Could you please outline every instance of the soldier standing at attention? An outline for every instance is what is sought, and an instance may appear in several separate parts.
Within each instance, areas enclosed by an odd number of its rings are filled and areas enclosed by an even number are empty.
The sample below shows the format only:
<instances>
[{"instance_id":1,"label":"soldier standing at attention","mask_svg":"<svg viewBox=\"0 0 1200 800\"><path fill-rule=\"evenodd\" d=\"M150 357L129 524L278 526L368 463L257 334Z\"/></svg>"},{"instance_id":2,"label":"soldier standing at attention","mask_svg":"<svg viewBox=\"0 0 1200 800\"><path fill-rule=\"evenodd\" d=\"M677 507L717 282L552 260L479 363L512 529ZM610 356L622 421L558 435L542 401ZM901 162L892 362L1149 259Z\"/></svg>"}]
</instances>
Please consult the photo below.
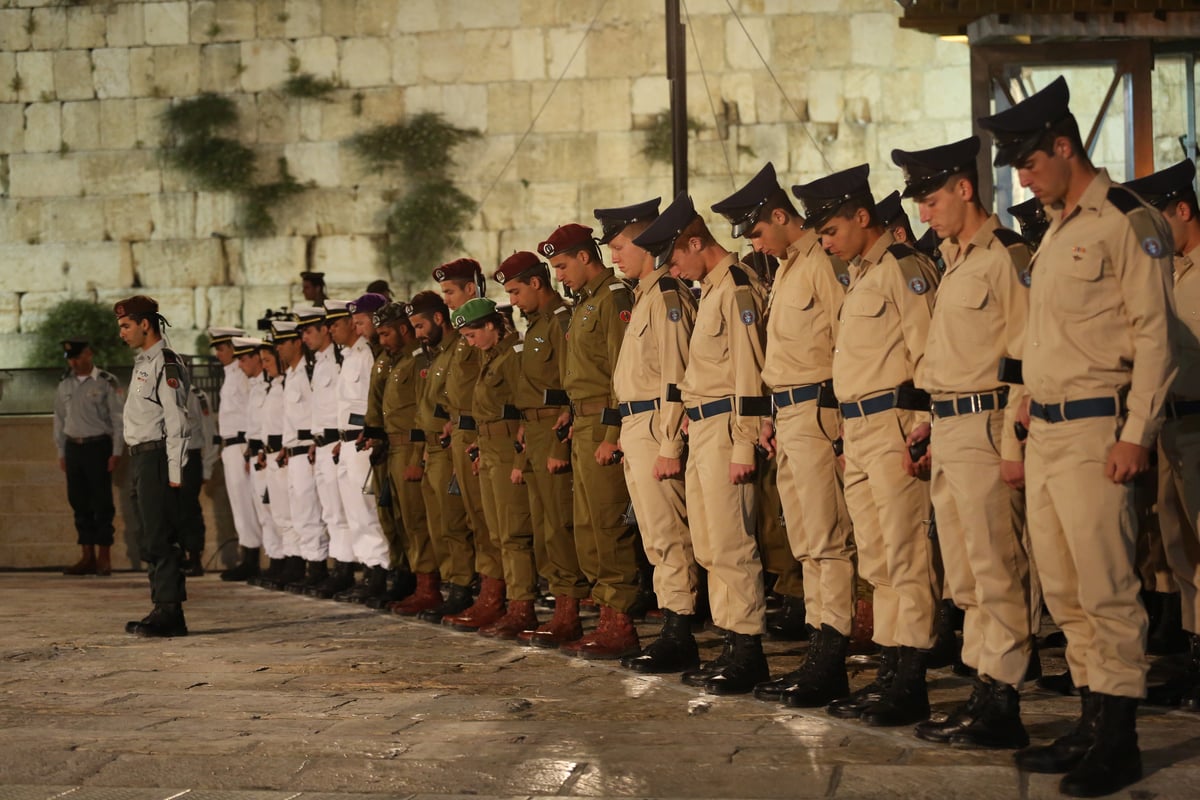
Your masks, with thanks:
<instances>
[{"instance_id":1,"label":"soldier standing at attention","mask_svg":"<svg viewBox=\"0 0 1200 800\"><path fill-rule=\"evenodd\" d=\"M249 382L245 420L247 440L244 455L250 469L249 478L253 488L254 506L262 536L262 548L268 557L269 566L266 572L253 575L246 580L250 585L259 586L264 577L270 582L277 580L284 564L280 532L276 527L270 506L264 452L266 445L265 434L266 416L264 408L267 400L268 386L260 353L263 343L261 339L249 337L234 337L232 344L239 366Z\"/></svg>"},{"instance_id":2,"label":"soldier standing at attention","mask_svg":"<svg viewBox=\"0 0 1200 800\"><path fill-rule=\"evenodd\" d=\"M218 428L222 446L221 457L225 482L235 529L241 549L241 557L238 565L222 572L221 579L225 581L243 581L258 574L260 567L260 550L262 542L262 532L256 510L252 482L249 476L249 463L245 456L249 380L239 366L231 344L233 337L246 335L243 330L236 328L209 328L210 346L225 372L219 395Z\"/></svg>"},{"instance_id":3,"label":"soldier standing at attention","mask_svg":"<svg viewBox=\"0 0 1200 800\"><path fill-rule=\"evenodd\" d=\"M142 560L147 562L153 609L143 620L127 622L125 632L147 637L186 636L188 632L182 606L186 598L185 578L180 568L183 554L179 535L178 504L183 464L187 457L189 422L186 409L188 392L186 371L177 354L165 347L161 330L165 321L158 311L158 303L148 296L136 295L113 305L120 337L136 353L130 386L123 411L123 437L131 455L132 495L141 525L138 545Z\"/></svg>"},{"instance_id":4,"label":"soldier standing at attention","mask_svg":"<svg viewBox=\"0 0 1200 800\"><path fill-rule=\"evenodd\" d=\"M188 370L190 387L187 407L191 428L188 446L188 455L183 468L180 498L181 543L186 554L181 567L186 577L200 577L204 575L203 556L206 532L206 526L200 503L200 494L204 483L211 479L213 467L220 459L220 439L208 396L192 379L192 361L190 356L180 355L181 359Z\"/></svg>"},{"instance_id":5,"label":"soldier standing at attention","mask_svg":"<svg viewBox=\"0 0 1200 800\"><path fill-rule=\"evenodd\" d=\"M615 469L620 420L611 380L632 308L632 296L625 284L602 262L591 228L573 223L559 227L537 247L537 253L548 260L560 281L579 296L566 339L566 357L562 360L563 384L573 407L574 422L569 412L561 413L555 427L560 429L571 424L572 460L574 475L574 525L578 557L583 572L593 584L592 594L600 608L600 623L594 631L578 640L561 646L564 652L597 659L614 659L640 652L637 632L628 613L637 597L637 564L634 531L623 519L630 498L621 469Z\"/></svg>"},{"instance_id":6,"label":"soldier standing at attention","mask_svg":"<svg viewBox=\"0 0 1200 800\"><path fill-rule=\"evenodd\" d=\"M633 309L613 375L613 386L622 420L620 444L624 454L624 473L648 561L653 566L654 590L664 619L659 637L641 652L621 659L622 666L643 673L681 672L699 665L698 649L692 630L696 609L699 574L688 524L684 484L683 406L679 388L684 379L695 316L695 302L686 284L669 275L666 265L656 266L654 257L632 242L658 218L659 198L634 205L593 211L604 232L599 243L608 245L614 265L636 283Z\"/></svg>"},{"instance_id":7,"label":"soldier standing at attention","mask_svg":"<svg viewBox=\"0 0 1200 800\"><path fill-rule=\"evenodd\" d=\"M834 388L840 402L845 444L845 499L854 528L861 574L874 586L874 639L884 649L875 682L827 706L832 716L859 718L871 725L904 725L926 719L930 714L925 676L942 584L934 566L935 552L928 533L930 505L927 483L909 474L906 436L928 418L929 398L913 388L912 380L923 354L937 279L936 267L908 245L896 244L879 222L865 164L792 189L805 207L806 226L814 229L833 256L850 263L850 284L841 312L832 365Z\"/></svg>"},{"instance_id":8,"label":"soldier standing at attention","mask_svg":"<svg viewBox=\"0 0 1200 800\"><path fill-rule=\"evenodd\" d=\"M682 681L715 694L747 693L770 675L761 644L765 623L765 601L761 562L754 534L756 514L755 449L762 418L771 412L761 379L764 346L763 313L766 295L758 278L714 239L688 196L683 193L632 243L654 255L658 267L676 268L683 281L701 281L701 295L684 379L678 388L688 418L689 452L685 481L690 530L697 563L708 571L709 600L714 624L725 631L725 647L717 660L683 673Z\"/></svg>"},{"instance_id":9,"label":"soldier standing at attention","mask_svg":"<svg viewBox=\"0 0 1200 800\"><path fill-rule=\"evenodd\" d=\"M578 602L589 594L589 584L578 563L571 512L572 478L570 471L570 443L556 437L555 424L568 399L562 387L560 364L565 355L570 309L550 282L549 267L532 252L520 251L505 259L492 278L504 288L512 303L527 317L527 327L519 358L520 373L514 400L524 419L520 434L528 464L525 476L534 534L535 562L555 601L552 619L531 631L522 631L517 638L539 647L554 648L582 637Z\"/></svg>"},{"instance_id":10,"label":"soldier standing at attention","mask_svg":"<svg viewBox=\"0 0 1200 800\"><path fill-rule=\"evenodd\" d=\"M115 509L112 492L112 475L122 450L122 394L114 376L94 365L92 349L86 340L70 339L62 342L68 369L57 389L54 410L53 437L59 456L59 466L66 475L69 502L72 508L81 552L81 560L64 570L65 575L111 575L111 546L113 542Z\"/></svg>"},{"instance_id":11,"label":"soldier standing at attention","mask_svg":"<svg viewBox=\"0 0 1200 800\"><path fill-rule=\"evenodd\" d=\"M265 475L269 501L268 508L275 528L279 557L282 562L279 571L269 580L263 578L259 584L265 588L282 589L305 578L305 562L300 553L300 544L293 524L284 438L287 426L284 368L276 339L272 332L259 350L266 387L265 400L262 409L262 425L260 435L265 445L257 463L262 464L261 473ZM264 534L264 547L268 541Z\"/></svg>"},{"instance_id":12,"label":"soldier standing at attention","mask_svg":"<svg viewBox=\"0 0 1200 800\"><path fill-rule=\"evenodd\" d=\"M805 618L814 629L805 660L798 669L754 688L758 699L782 701L796 707L820 707L849 693L845 661L854 613L854 571L850 524L843 495L842 476L833 447L841 426L832 384L833 349L845 288L836 267L778 182L773 164L768 163L748 184L712 207L732 223L735 238L745 238L757 252L781 259L766 307L766 349L762 379L772 394L773 417L763 419L758 442L778 463L777 483L792 554L803 565Z\"/></svg>"},{"instance_id":13,"label":"soldier standing at attention","mask_svg":"<svg viewBox=\"0 0 1200 800\"><path fill-rule=\"evenodd\" d=\"M1077 728L1049 745L1028 747L1015 755L1021 770L1066 774L1059 790L1073 796L1095 796L1115 791L1142 778L1135 710L1146 689L1146 615L1138 597L1140 586L1134 563L1137 529L1131 480L1147 470L1175 370L1170 285L1171 233L1161 215L1092 165L1068 105L1069 91L1063 78L1007 110L978 121L997 141L996 166L1015 166L1019 179L1047 208L1052 223L1033 261L1023 376L1031 400L1026 462L1027 511L1030 536L1047 606L1067 637L1066 657L1083 705Z\"/></svg>"},{"instance_id":14,"label":"soldier standing at attention","mask_svg":"<svg viewBox=\"0 0 1200 800\"><path fill-rule=\"evenodd\" d=\"M932 396L931 497L938 524L938 541L950 599L965 612L961 661L976 672L973 696L942 721L924 721L915 728L918 738L963 746L1015 748L1029 744L1020 716L1018 691L1032 654L1030 563L1022 538L1023 518L1012 494L1024 487L1023 449L1013 428L1024 393L1023 386L1004 383L999 376L1001 361L1021 358L1028 310L1029 247L1017 233L999 226L999 218L985 210L977 194L979 139L975 136L943 146L915 152L892 150L892 160L905 171L905 195L918 201L922 220L937 233L946 269L938 288L924 354L914 384ZM923 425L908 435L910 444L930 438L931 427Z\"/></svg>"}]
</instances>

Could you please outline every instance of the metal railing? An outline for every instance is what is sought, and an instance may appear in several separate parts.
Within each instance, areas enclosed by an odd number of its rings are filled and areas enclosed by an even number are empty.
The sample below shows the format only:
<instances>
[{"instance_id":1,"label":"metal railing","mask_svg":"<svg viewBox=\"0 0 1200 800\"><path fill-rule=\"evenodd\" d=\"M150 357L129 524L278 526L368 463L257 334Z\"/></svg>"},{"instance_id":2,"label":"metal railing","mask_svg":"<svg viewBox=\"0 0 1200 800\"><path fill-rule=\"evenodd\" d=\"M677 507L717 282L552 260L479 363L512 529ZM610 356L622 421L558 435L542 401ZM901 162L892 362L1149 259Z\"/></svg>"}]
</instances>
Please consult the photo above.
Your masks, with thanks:
<instances>
[{"instance_id":1,"label":"metal railing","mask_svg":"<svg viewBox=\"0 0 1200 800\"><path fill-rule=\"evenodd\" d=\"M48 368L23 368L19 369L0 369L0 416L53 414L55 396L58 384L68 373L66 369ZM224 375L223 368L215 361L196 362L191 365L192 381L207 393L214 411L219 403L219 393ZM131 367L125 366L107 370L115 376L122 387L128 387L131 376Z\"/></svg>"}]
</instances>

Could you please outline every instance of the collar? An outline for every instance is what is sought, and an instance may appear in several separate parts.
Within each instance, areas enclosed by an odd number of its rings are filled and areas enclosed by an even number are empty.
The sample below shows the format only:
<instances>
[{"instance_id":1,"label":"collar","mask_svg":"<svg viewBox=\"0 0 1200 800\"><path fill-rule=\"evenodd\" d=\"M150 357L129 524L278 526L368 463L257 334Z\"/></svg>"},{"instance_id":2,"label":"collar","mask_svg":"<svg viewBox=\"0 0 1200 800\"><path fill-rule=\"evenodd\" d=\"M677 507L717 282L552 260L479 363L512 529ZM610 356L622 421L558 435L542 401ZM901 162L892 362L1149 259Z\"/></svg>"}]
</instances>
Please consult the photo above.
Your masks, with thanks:
<instances>
[{"instance_id":1,"label":"collar","mask_svg":"<svg viewBox=\"0 0 1200 800\"><path fill-rule=\"evenodd\" d=\"M615 273L611 267L605 267L599 274L585 285L582 294L585 297L592 297L606 284L616 280Z\"/></svg>"},{"instance_id":2,"label":"collar","mask_svg":"<svg viewBox=\"0 0 1200 800\"><path fill-rule=\"evenodd\" d=\"M1192 269L1194 264L1200 259L1200 245L1181 256L1177 256L1174 260L1174 276L1176 281L1180 280L1186 273Z\"/></svg>"},{"instance_id":3,"label":"collar","mask_svg":"<svg viewBox=\"0 0 1200 800\"><path fill-rule=\"evenodd\" d=\"M669 276L670 272L669 265L663 265L662 267L658 267L648 274L639 279L635 292L639 296L648 291L664 277Z\"/></svg>"},{"instance_id":4,"label":"collar","mask_svg":"<svg viewBox=\"0 0 1200 800\"><path fill-rule=\"evenodd\" d=\"M971 239L967 242L965 246L956 240L948 239L943 242L940 247L948 271L954 268L961 252L964 257L973 249L982 248L986 249L993 237L995 231L999 226L999 217L993 213L984 221Z\"/></svg>"},{"instance_id":5,"label":"collar","mask_svg":"<svg viewBox=\"0 0 1200 800\"><path fill-rule=\"evenodd\" d=\"M798 254L807 256L812 254L814 250L821 247L820 238L814 230L805 228L800 238L789 244L786 252L787 260L790 261Z\"/></svg>"},{"instance_id":6,"label":"collar","mask_svg":"<svg viewBox=\"0 0 1200 800\"><path fill-rule=\"evenodd\" d=\"M885 230L876 242L863 254L857 260L860 267L865 269L868 266L878 263L882 259L883 255L892 245L896 243L891 233Z\"/></svg>"},{"instance_id":7,"label":"collar","mask_svg":"<svg viewBox=\"0 0 1200 800\"><path fill-rule=\"evenodd\" d=\"M160 356L165 347L165 340L161 339L149 348L139 352L135 360L142 361L151 360ZM237 367L237 362L234 362L233 366Z\"/></svg>"},{"instance_id":8,"label":"collar","mask_svg":"<svg viewBox=\"0 0 1200 800\"><path fill-rule=\"evenodd\" d=\"M715 286L721 283L728 274L730 269L737 261L736 255L730 251L701 279L702 286Z\"/></svg>"}]
</instances>

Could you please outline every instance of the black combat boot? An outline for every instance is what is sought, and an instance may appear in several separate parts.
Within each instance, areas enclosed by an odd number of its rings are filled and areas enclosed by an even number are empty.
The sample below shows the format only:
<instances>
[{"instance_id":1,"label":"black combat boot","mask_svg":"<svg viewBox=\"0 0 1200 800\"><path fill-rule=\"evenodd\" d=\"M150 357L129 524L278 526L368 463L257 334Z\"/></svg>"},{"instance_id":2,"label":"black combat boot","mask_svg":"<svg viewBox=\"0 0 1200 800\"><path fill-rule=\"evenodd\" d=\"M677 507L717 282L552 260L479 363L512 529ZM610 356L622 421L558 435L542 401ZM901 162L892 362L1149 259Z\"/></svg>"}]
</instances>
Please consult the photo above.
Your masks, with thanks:
<instances>
[{"instance_id":1,"label":"black combat boot","mask_svg":"<svg viewBox=\"0 0 1200 800\"><path fill-rule=\"evenodd\" d=\"M388 569L383 566L367 567L364 574L363 582L366 586L366 591L360 601L365 605L372 601L386 604L388 595Z\"/></svg>"},{"instance_id":2,"label":"black combat boot","mask_svg":"<svg viewBox=\"0 0 1200 800\"><path fill-rule=\"evenodd\" d=\"M256 576L260 573L260 548L241 548L242 557L240 563L234 567L223 571L220 576L222 581L245 581L250 578Z\"/></svg>"},{"instance_id":3,"label":"black combat boot","mask_svg":"<svg viewBox=\"0 0 1200 800\"><path fill-rule=\"evenodd\" d=\"M989 680L989 693L983 705L974 711L975 719L959 731L952 733L949 738L949 744L959 747L1013 749L1029 746L1029 738L1020 717L1020 700L1018 690L1011 685Z\"/></svg>"},{"instance_id":4,"label":"black combat boot","mask_svg":"<svg viewBox=\"0 0 1200 800\"><path fill-rule=\"evenodd\" d=\"M818 633L820 646L811 670L793 685L784 691L781 699L787 706L795 708L814 708L826 705L849 695L849 686L845 663L850 639L825 623Z\"/></svg>"},{"instance_id":5,"label":"black combat boot","mask_svg":"<svg viewBox=\"0 0 1200 800\"><path fill-rule=\"evenodd\" d=\"M276 588L280 577L283 571L285 563L285 559L279 558L269 558L268 568L257 575L250 576L245 580L248 585L266 588Z\"/></svg>"},{"instance_id":6,"label":"black combat boot","mask_svg":"<svg viewBox=\"0 0 1200 800\"><path fill-rule=\"evenodd\" d=\"M895 677L878 702L869 705L863 709L860 719L869 725L885 727L911 724L927 719L930 712L927 689L926 676L929 651L902 645Z\"/></svg>"},{"instance_id":7,"label":"black combat boot","mask_svg":"<svg viewBox=\"0 0 1200 800\"><path fill-rule=\"evenodd\" d=\"M1098 797L1112 794L1142 779L1142 765L1136 730L1136 712L1139 699L1094 693L1093 697L1099 698L1099 717L1093 743L1082 758L1060 781L1060 792L1072 797Z\"/></svg>"},{"instance_id":8,"label":"black combat boot","mask_svg":"<svg viewBox=\"0 0 1200 800\"><path fill-rule=\"evenodd\" d=\"M697 667L699 663L698 647L691 629L692 614L678 614L668 609L663 609L663 624L658 639L636 655L623 657L620 662L622 666L633 671L646 674L682 672Z\"/></svg>"},{"instance_id":9,"label":"black combat boot","mask_svg":"<svg viewBox=\"0 0 1200 800\"><path fill-rule=\"evenodd\" d=\"M188 636L188 632L181 603L156 603L153 610L142 620L127 622L125 632L148 638L162 638Z\"/></svg>"},{"instance_id":10,"label":"black combat boot","mask_svg":"<svg viewBox=\"0 0 1200 800\"><path fill-rule=\"evenodd\" d=\"M753 693L755 698L761 700L769 702L781 702L787 690L796 686L798 682L806 680L808 675L812 673L820 656L821 649L824 645L824 627L820 630L814 631L809 638L810 643L804 660L798 668L773 679L761 683L756 686Z\"/></svg>"},{"instance_id":11,"label":"black combat boot","mask_svg":"<svg viewBox=\"0 0 1200 800\"><path fill-rule=\"evenodd\" d=\"M917 738L938 743L948 743L952 735L966 728L977 718L980 711L991 699L990 683L981 677L976 677L973 683L973 691L967 701L953 710L945 719L928 719L917 724L914 729L914 734Z\"/></svg>"},{"instance_id":12,"label":"black combat boot","mask_svg":"<svg viewBox=\"0 0 1200 800\"><path fill-rule=\"evenodd\" d=\"M804 598L784 595L780 609L768 615L766 622L766 630L772 639L786 641L805 641L809 639L811 629L806 623L806 611Z\"/></svg>"},{"instance_id":13,"label":"black combat boot","mask_svg":"<svg viewBox=\"0 0 1200 800\"><path fill-rule=\"evenodd\" d=\"M335 561L335 566L322 583L314 587L305 593L320 599L329 599L342 592L354 585L354 564L350 562Z\"/></svg>"},{"instance_id":14,"label":"black combat boot","mask_svg":"<svg viewBox=\"0 0 1200 800\"><path fill-rule=\"evenodd\" d=\"M1052 692L1066 696L1079 693L1074 683L1070 671L1068 670L1061 673L1044 675L1037 679L1036 683L1039 688Z\"/></svg>"},{"instance_id":15,"label":"black combat boot","mask_svg":"<svg viewBox=\"0 0 1200 800\"><path fill-rule=\"evenodd\" d=\"M1151 655L1172 655L1186 652L1188 648L1188 638L1182 627L1181 595L1177 592L1161 594L1160 612L1154 626L1150 628L1146 645L1146 654Z\"/></svg>"},{"instance_id":16,"label":"black combat boot","mask_svg":"<svg viewBox=\"0 0 1200 800\"><path fill-rule=\"evenodd\" d=\"M302 581L305 577L305 562L303 558L299 556L289 556L285 558L285 563L282 571L272 588L279 590L286 590L292 585Z\"/></svg>"},{"instance_id":17,"label":"black combat boot","mask_svg":"<svg viewBox=\"0 0 1200 800\"><path fill-rule=\"evenodd\" d=\"M366 598L364 605L377 610L388 611L390 604L400 602L412 595L416 588L416 576L407 569L388 570L388 588L381 596L371 595Z\"/></svg>"},{"instance_id":18,"label":"black combat boot","mask_svg":"<svg viewBox=\"0 0 1200 800\"><path fill-rule=\"evenodd\" d=\"M473 597L469 586L461 586L454 584L448 584L448 590L444 601L437 607L420 612L417 616L420 620L437 624L441 624L444 617L457 615L463 612L473 604Z\"/></svg>"},{"instance_id":19,"label":"black combat boot","mask_svg":"<svg viewBox=\"0 0 1200 800\"><path fill-rule=\"evenodd\" d=\"M337 602L343 602L362 603L369 591L368 580L368 568L362 564L362 574L360 578L357 582L353 582L343 590L333 595L333 599ZM352 569L356 570L361 565L357 564L352 565Z\"/></svg>"},{"instance_id":20,"label":"black combat boot","mask_svg":"<svg viewBox=\"0 0 1200 800\"><path fill-rule=\"evenodd\" d=\"M865 708L881 699L894 680L899 659L899 647L881 647L880 662L875 678L872 682L842 698L832 701L826 708L827 713L835 717L845 719L854 719L859 718Z\"/></svg>"},{"instance_id":21,"label":"black combat boot","mask_svg":"<svg viewBox=\"0 0 1200 800\"><path fill-rule=\"evenodd\" d=\"M1029 772L1046 773L1067 773L1078 765L1095 741L1099 721L1102 697L1090 691L1088 687L1082 685L1079 689L1081 701L1081 715L1072 731L1048 745L1032 746L1021 749L1013 756L1018 769Z\"/></svg>"},{"instance_id":22,"label":"black combat boot","mask_svg":"<svg viewBox=\"0 0 1200 800\"><path fill-rule=\"evenodd\" d=\"M1200 634L1193 633L1189 635L1189 659L1185 676L1190 685L1181 698L1180 707L1185 710L1193 712L1200 712Z\"/></svg>"},{"instance_id":23,"label":"black combat boot","mask_svg":"<svg viewBox=\"0 0 1200 800\"><path fill-rule=\"evenodd\" d=\"M938 668L961 665L961 642L956 632L956 621L960 618L961 612L950 600L943 600L939 607L935 622L935 643L929 652L928 661L928 668Z\"/></svg>"},{"instance_id":24,"label":"black combat boot","mask_svg":"<svg viewBox=\"0 0 1200 800\"><path fill-rule=\"evenodd\" d=\"M720 695L743 694L753 691L755 686L769 678L769 667L762 649L761 635L740 634L734 633L731 640L732 648L728 663L718 671L714 672L704 681L703 688L708 693Z\"/></svg>"},{"instance_id":25,"label":"black combat boot","mask_svg":"<svg viewBox=\"0 0 1200 800\"><path fill-rule=\"evenodd\" d=\"M328 577L328 569L326 559L306 562L306 573L302 579L289 585L287 591L298 594L308 594L322 584Z\"/></svg>"},{"instance_id":26,"label":"black combat boot","mask_svg":"<svg viewBox=\"0 0 1200 800\"><path fill-rule=\"evenodd\" d=\"M721 651L715 659L701 663L697 668L684 671L681 676L681 682L687 685L702 688L709 677L719 672L730 662L733 650L732 639L733 633L723 632L723 646Z\"/></svg>"}]
</instances>

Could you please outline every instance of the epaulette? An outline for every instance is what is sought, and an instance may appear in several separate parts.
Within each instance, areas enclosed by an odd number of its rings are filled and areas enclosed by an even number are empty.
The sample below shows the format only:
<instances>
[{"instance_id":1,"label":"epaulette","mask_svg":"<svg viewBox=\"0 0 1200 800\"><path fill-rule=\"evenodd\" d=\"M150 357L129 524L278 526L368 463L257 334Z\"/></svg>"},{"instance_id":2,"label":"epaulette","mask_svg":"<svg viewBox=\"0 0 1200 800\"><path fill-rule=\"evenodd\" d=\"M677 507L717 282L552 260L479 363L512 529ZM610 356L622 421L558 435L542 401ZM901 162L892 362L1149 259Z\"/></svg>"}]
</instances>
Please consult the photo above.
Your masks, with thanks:
<instances>
[{"instance_id":1,"label":"epaulette","mask_svg":"<svg viewBox=\"0 0 1200 800\"><path fill-rule=\"evenodd\" d=\"M621 279L609 284L619 316L623 322L628 322L633 305L633 294L628 285Z\"/></svg>"},{"instance_id":2,"label":"epaulette","mask_svg":"<svg viewBox=\"0 0 1200 800\"><path fill-rule=\"evenodd\" d=\"M896 258L904 279L909 289L917 295L924 295L930 290L936 287L936 281L932 276L936 275L936 269L928 259L908 244L897 243L888 247L888 252ZM928 262L929 270L925 269Z\"/></svg>"},{"instance_id":3,"label":"epaulette","mask_svg":"<svg viewBox=\"0 0 1200 800\"><path fill-rule=\"evenodd\" d=\"M115 376L107 371L99 370L99 378L109 383L112 388L119 390L120 386Z\"/></svg>"},{"instance_id":4,"label":"epaulette","mask_svg":"<svg viewBox=\"0 0 1200 800\"><path fill-rule=\"evenodd\" d=\"M657 283L667 309L668 319L673 322L679 322L682 318L683 314L682 310L683 306L682 297L683 287L677 279L665 274ZM688 292L687 297L690 304L691 296Z\"/></svg>"},{"instance_id":5,"label":"epaulette","mask_svg":"<svg viewBox=\"0 0 1200 800\"><path fill-rule=\"evenodd\" d=\"M571 319L571 310L570 306L564 304L555 309L553 313L559 324L561 332L565 336L569 328Z\"/></svg>"},{"instance_id":6,"label":"epaulette","mask_svg":"<svg viewBox=\"0 0 1200 800\"><path fill-rule=\"evenodd\" d=\"M1109 190L1106 199L1127 217L1143 251L1152 258L1162 258L1169 255L1167 246L1164 240L1164 229L1163 217L1157 213L1151 213L1148 208L1135 193L1122 186L1113 185Z\"/></svg>"},{"instance_id":7,"label":"epaulette","mask_svg":"<svg viewBox=\"0 0 1200 800\"><path fill-rule=\"evenodd\" d=\"M735 264L730 266L729 273L736 287L734 293L740 320L746 325L751 325L755 323L758 317L754 296L753 283L749 274L744 267Z\"/></svg>"},{"instance_id":8,"label":"epaulette","mask_svg":"<svg viewBox=\"0 0 1200 800\"><path fill-rule=\"evenodd\" d=\"M1026 240L1018 233L1012 230L1001 227L996 227L993 232L994 237L1006 247L1011 247L1018 244L1027 244Z\"/></svg>"},{"instance_id":9,"label":"epaulette","mask_svg":"<svg viewBox=\"0 0 1200 800\"><path fill-rule=\"evenodd\" d=\"M186 369L180 357L172 350L164 347L163 352L164 365L163 370L170 388L177 389L182 384L186 392L190 387L190 383L186 377Z\"/></svg>"},{"instance_id":10,"label":"epaulette","mask_svg":"<svg viewBox=\"0 0 1200 800\"><path fill-rule=\"evenodd\" d=\"M197 396L202 412L206 416L210 414L210 409L208 397L204 392L194 385L193 384L191 391Z\"/></svg>"},{"instance_id":11,"label":"epaulette","mask_svg":"<svg viewBox=\"0 0 1200 800\"><path fill-rule=\"evenodd\" d=\"M343 364L343 348L335 343L332 346L334 350L334 357L336 362L339 367Z\"/></svg>"},{"instance_id":12,"label":"epaulette","mask_svg":"<svg viewBox=\"0 0 1200 800\"><path fill-rule=\"evenodd\" d=\"M1022 284L1028 288L1031 284L1030 263L1032 259L1032 253L1028 242L1019 234L1007 228L998 227L993 232L994 238L1002 244L1005 248Z\"/></svg>"}]
</instances>

